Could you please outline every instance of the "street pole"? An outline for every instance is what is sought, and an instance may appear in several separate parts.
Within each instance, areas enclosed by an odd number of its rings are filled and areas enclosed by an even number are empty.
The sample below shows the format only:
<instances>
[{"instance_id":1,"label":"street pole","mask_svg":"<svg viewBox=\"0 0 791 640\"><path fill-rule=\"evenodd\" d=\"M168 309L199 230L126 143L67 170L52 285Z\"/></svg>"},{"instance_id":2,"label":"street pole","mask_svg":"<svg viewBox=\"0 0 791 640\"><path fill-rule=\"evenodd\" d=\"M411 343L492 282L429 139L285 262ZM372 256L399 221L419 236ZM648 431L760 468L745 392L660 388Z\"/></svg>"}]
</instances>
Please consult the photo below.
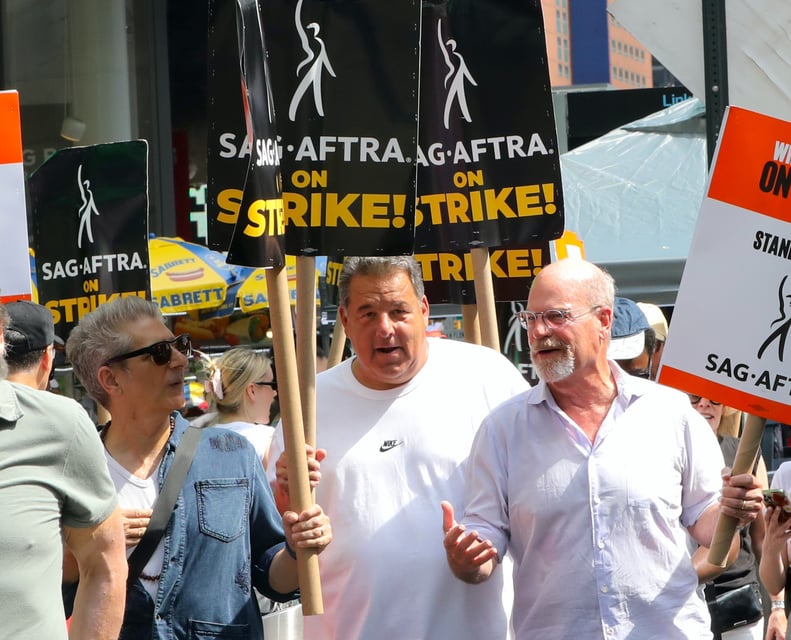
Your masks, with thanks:
<instances>
[{"instance_id":1,"label":"street pole","mask_svg":"<svg viewBox=\"0 0 791 640\"><path fill-rule=\"evenodd\" d=\"M703 47L705 82L706 128L707 151L709 167L712 162L721 125L728 102L728 78L725 0L702 0Z\"/></svg>"}]
</instances>

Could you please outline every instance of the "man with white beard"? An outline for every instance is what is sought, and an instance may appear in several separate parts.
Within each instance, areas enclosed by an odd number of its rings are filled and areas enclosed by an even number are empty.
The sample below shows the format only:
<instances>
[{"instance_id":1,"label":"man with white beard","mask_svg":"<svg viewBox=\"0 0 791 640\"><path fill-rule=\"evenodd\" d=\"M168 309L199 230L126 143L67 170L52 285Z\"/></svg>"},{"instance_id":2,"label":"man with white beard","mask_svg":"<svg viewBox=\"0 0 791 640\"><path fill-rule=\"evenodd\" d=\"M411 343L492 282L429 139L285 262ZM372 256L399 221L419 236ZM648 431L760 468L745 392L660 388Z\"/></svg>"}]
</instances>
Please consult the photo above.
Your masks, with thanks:
<instances>
[{"instance_id":1,"label":"man with white beard","mask_svg":"<svg viewBox=\"0 0 791 640\"><path fill-rule=\"evenodd\" d=\"M607 354L613 317L615 283L609 275L591 263L570 258L546 266L535 279L520 319L528 333L532 362L542 381L534 388L503 403L486 418L476 436L465 473L465 512L458 524L450 504L443 503L444 544L450 568L459 579L473 584L487 580L498 559L509 550L515 562L513 623L516 638L587 638L661 640L711 637L707 607L696 591L698 580L690 559L686 535L709 547L720 511L746 525L762 512L761 487L751 474L720 477L723 457L710 429L683 393L625 373Z\"/></svg>"}]
</instances>

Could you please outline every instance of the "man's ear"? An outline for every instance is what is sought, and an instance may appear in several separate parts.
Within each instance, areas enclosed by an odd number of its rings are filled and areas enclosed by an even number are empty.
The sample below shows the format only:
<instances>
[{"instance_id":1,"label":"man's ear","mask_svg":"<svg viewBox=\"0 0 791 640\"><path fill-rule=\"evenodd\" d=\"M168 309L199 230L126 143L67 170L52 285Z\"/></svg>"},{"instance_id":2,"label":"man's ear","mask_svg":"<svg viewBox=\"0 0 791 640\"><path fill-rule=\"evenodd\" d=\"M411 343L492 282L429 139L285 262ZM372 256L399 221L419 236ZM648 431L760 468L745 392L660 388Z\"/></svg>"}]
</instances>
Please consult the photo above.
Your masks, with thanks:
<instances>
[{"instance_id":1,"label":"man's ear","mask_svg":"<svg viewBox=\"0 0 791 640\"><path fill-rule=\"evenodd\" d=\"M347 324L348 318L346 308L342 306L337 308L337 313L339 316L345 331Z\"/></svg>"},{"instance_id":2,"label":"man's ear","mask_svg":"<svg viewBox=\"0 0 791 640\"><path fill-rule=\"evenodd\" d=\"M115 372L110 366L102 365L97 372L97 379L101 387L110 395L120 393L121 388L116 377Z\"/></svg>"},{"instance_id":3,"label":"man's ear","mask_svg":"<svg viewBox=\"0 0 791 640\"><path fill-rule=\"evenodd\" d=\"M54 347L50 344L44 351L39 365L42 370L47 378L51 376L54 366L54 362L55 352Z\"/></svg>"}]
</instances>

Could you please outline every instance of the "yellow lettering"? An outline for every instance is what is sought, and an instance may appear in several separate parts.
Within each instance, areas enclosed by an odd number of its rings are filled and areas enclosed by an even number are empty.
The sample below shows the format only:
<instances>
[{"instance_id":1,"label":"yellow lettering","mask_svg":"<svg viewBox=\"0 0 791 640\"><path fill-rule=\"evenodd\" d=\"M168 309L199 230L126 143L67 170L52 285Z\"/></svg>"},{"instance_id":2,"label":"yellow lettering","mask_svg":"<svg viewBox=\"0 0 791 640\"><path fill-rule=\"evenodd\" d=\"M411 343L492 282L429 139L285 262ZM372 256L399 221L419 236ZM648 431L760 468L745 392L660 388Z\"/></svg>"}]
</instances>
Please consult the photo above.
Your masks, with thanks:
<instances>
[{"instance_id":1,"label":"yellow lettering","mask_svg":"<svg viewBox=\"0 0 791 640\"><path fill-rule=\"evenodd\" d=\"M362 227L369 228L389 228L390 224L390 212L389 210L390 198L389 194L363 194L362 199Z\"/></svg>"},{"instance_id":2,"label":"yellow lettering","mask_svg":"<svg viewBox=\"0 0 791 640\"><path fill-rule=\"evenodd\" d=\"M217 215L217 221L221 223L235 225L237 221L241 205L243 193L240 189L224 189L218 195L217 200L217 204L220 209Z\"/></svg>"}]
</instances>

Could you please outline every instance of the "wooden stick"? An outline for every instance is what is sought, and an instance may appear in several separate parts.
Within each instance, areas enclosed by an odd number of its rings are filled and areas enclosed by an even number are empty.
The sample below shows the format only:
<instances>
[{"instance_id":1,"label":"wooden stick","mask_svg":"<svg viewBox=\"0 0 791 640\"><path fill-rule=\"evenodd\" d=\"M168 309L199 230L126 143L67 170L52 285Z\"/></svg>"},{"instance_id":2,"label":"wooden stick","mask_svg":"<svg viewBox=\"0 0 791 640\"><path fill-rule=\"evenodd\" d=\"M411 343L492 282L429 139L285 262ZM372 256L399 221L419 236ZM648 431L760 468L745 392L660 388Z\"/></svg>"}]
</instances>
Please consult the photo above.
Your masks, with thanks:
<instances>
[{"instance_id":1,"label":"wooden stick","mask_svg":"<svg viewBox=\"0 0 791 640\"><path fill-rule=\"evenodd\" d=\"M341 321L338 313L336 317L330 349L328 356L328 360L327 367L330 368L340 363L342 359L345 347L346 337L345 330Z\"/></svg>"},{"instance_id":2,"label":"wooden stick","mask_svg":"<svg viewBox=\"0 0 791 640\"><path fill-rule=\"evenodd\" d=\"M316 399L315 395L316 381L316 298L315 257L296 256L296 282L297 302L296 306L297 366L305 441L315 448L316 444Z\"/></svg>"},{"instance_id":3,"label":"wooden stick","mask_svg":"<svg viewBox=\"0 0 791 640\"><path fill-rule=\"evenodd\" d=\"M473 304L462 304L462 313L464 336L464 341L473 344L481 345L481 333L480 324L478 318L477 305Z\"/></svg>"},{"instance_id":4,"label":"wooden stick","mask_svg":"<svg viewBox=\"0 0 791 640\"><path fill-rule=\"evenodd\" d=\"M484 246L470 249L472 261L477 307L480 313L481 343L500 352L500 344L494 300L493 288L488 249Z\"/></svg>"},{"instance_id":5,"label":"wooden stick","mask_svg":"<svg viewBox=\"0 0 791 640\"><path fill-rule=\"evenodd\" d=\"M745 425L737 450L732 469L732 475L737 475L745 473L751 473L759 450L765 425L766 419L748 414L746 418ZM728 553L738 523L737 519L720 513L708 556L708 562L716 566L725 567Z\"/></svg>"},{"instance_id":6,"label":"wooden stick","mask_svg":"<svg viewBox=\"0 0 791 640\"><path fill-rule=\"evenodd\" d=\"M312 505L307 462L305 454L305 438L301 413L300 394L290 308L288 285L285 267L266 269L267 286L270 302L270 316L273 335L273 344L278 375L278 387L284 439L288 469L289 493L293 510L300 513ZM303 615L314 615L324 613L319 570L317 550L297 548L296 553Z\"/></svg>"}]
</instances>

